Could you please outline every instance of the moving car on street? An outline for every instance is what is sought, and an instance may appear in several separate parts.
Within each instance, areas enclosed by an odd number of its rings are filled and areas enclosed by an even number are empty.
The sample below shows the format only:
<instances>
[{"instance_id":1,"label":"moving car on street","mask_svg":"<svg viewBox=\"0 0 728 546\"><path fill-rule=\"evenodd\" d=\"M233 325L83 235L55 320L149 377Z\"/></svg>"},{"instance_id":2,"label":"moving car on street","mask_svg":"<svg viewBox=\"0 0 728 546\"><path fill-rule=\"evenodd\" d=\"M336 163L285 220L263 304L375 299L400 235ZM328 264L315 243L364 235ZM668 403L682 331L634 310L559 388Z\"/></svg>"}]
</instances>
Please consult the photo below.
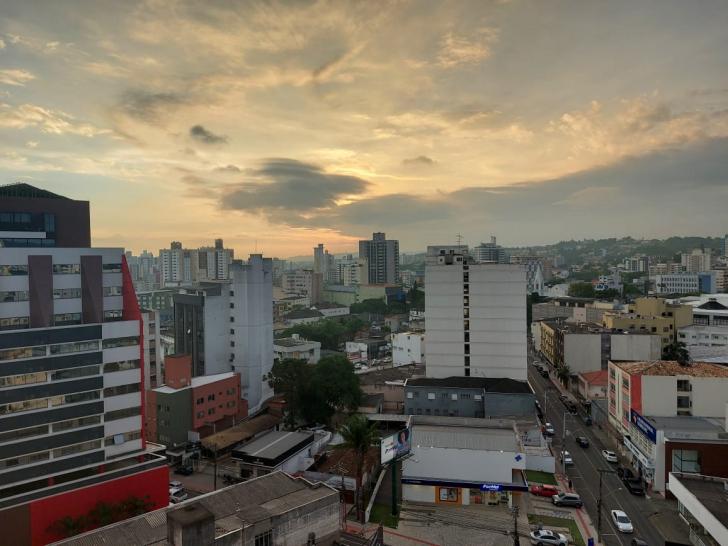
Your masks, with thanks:
<instances>
[{"instance_id":1,"label":"moving car on street","mask_svg":"<svg viewBox=\"0 0 728 546\"><path fill-rule=\"evenodd\" d=\"M624 511L618 510L612 510L611 515L613 520L617 526L618 530L623 533L632 533L634 529L632 524Z\"/></svg>"},{"instance_id":2,"label":"moving car on street","mask_svg":"<svg viewBox=\"0 0 728 546\"><path fill-rule=\"evenodd\" d=\"M548 370L542 369L540 371L541 376L545 378L547 378L549 377L549 373Z\"/></svg>"},{"instance_id":3,"label":"moving car on street","mask_svg":"<svg viewBox=\"0 0 728 546\"><path fill-rule=\"evenodd\" d=\"M577 444L583 448L585 448L589 447L589 442L587 438L585 437L577 437L576 440Z\"/></svg>"},{"instance_id":4,"label":"moving car on street","mask_svg":"<svg viewBox=\"0 0 728 546\"><path fill-rule=\"evenodd\" d=\"M606 450L602 450L602 455L604 459L611 463L618 463L618 459L615 453L611 451Z\"/></svg>"},{"instance_id":5,"label":"moving car on street","mask_svg":"<svg viewBox=\"0 0 728 546\"><path fill-rule=\"evenodd\" d=\"M555 545L560 546L568 546L568 540L564 535L548 530L543 530L539 531L530 532L530 540L532 545L539 546Z\"/></svg>"},{"instance_id":6,"label":"moving car on street","mask_svg":"<svg viewBox=\"0 0 728 546\"><path fill-rule=\"evenodd\" d=\"M551 423L545 423L544 428L547 435L552 436L555 434L554 428L553 427Z\"/></svg>"},{"instance_id":7,"label":"moving car on street","mask_svg":"<svg viewBox=\"0 0 728 546\"><path fill-rule=\"evenodd\" d=\"M548 497L552 497L559 494L559 492L557 488L551 485L534 485L530 487L530 492L535 495L540 496Z\"/></svg>"},{"instance_id":8,"label":"moving car on street","mask_svg":"<svg viewBox=\"0 0 728 546\"><path fill-rule=\"evenodd\" d=\"M576 508L582 508L583 502L579 495L572 493L564 493L552 496L552 502L557 506L573 506Z\"/></svg>"},{"instance_id":9,"label":"moving car on street","mask_svg":"<svg viewBox=\"0 0 728 546\"><path fill-rule=\"evenodd\" d=\"M568 451L565 451L561 452L561 460L565 467L566 466L572 466L574 465L573 460L569 452Z\"/></svg>"}]
</instances>

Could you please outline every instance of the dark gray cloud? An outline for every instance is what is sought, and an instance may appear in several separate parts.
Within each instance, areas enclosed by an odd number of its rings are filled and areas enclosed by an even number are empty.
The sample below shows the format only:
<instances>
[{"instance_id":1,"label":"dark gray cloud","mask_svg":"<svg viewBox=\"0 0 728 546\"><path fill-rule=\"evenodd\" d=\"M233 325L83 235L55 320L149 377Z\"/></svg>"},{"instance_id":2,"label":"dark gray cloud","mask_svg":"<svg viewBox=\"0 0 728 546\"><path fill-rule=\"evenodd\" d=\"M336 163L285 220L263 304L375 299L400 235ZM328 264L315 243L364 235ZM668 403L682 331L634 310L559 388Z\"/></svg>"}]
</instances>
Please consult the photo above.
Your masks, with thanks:
<instances>
[{"instance_id":1,"label":"dark gray cloud","mask_svg":"<svg viewBox=\"0 0 728 546\"><path fill-rule=\"evenodd\" d=\"M123 95L117 109L121 112L130 117L151 125L161 125L181 106L187 101L180 95L175 93L154 93L137 89L135 90L127 90Z\"/></svg>"},{"instance_id":2,"label":"dark gray cloud","mask_svg":"<svg viewBox=\"0 0 728 546\"><path fill-rule=\"evenodd\" d=\"M218 167L214 169L214 170L218 172L233 173L238 173L242 172L242 169L234 165L230 164L226 166Z\"/></svg>"},{"instance_id":3,"label":"dark gray cloud","mask_svg":"<svg viewBox=\"0 0 728 546\"><path fill-rule=\"evenodd\" d=\"M413 158L408 158L403 160L403 164L407 165L424 166L433 166L437 165L437 161L430 157L425 155L421 155Z\"/></svg>"},{"instance_id":4,"label":"dark gray cloud","mask_svg":"<svg viewBox=\"0 0 728 546\"><path fill-rule=\"evenodd\" d=\"M246 169L245 174L248 180L224 192L221 198L221 207L228 209L258 213L285 223L303 222L307 216L336 206L336 201L349 196L363 194L369 187L369 183L363 179L353 176L326 173L318 166L284 158L267 159L259 169Z\"/></svg>"},{"instance_id":5,"label":"dark gray cloud","mask_svg":"<svg viewBox=\"0 0 728 546\"><path fill-rule=\"evenodd\" d=\"M191 127L189 132L191 137L201 143L210 145L221 144L226 144L228 141L228 137L223 135L217 135L207 130L201 125L195 125Z\"/></svg>"}]
</instances>

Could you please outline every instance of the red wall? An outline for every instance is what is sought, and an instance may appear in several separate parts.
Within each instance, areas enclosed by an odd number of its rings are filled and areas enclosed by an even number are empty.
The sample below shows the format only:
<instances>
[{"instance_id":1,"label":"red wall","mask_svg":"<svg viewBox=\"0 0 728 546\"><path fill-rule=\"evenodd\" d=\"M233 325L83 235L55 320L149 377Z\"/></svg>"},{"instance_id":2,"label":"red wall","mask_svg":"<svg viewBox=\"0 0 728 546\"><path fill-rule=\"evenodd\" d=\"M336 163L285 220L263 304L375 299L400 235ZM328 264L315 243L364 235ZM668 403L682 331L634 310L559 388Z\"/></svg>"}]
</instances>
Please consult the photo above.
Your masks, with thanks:
<instances>
[{"instance_id":1,"label":"red wall","mask_svg":"<svg viewBox=\"0 0 728 546\"><path fill-rule=\"evenodd\" d=\"M236 416L236 419L244 417L247 412L247 407L245 413L241 415L241 381L240 374L236 374L229 378L212 383L193 388L192 398L193 410L193 428L196 430L205 425L206 422L215 422L220 420L227 416ZM215 394L215 400L208 402L208 396ZM210 408L215 408L215 413L212 415L207 414ZM197 417L197 412L205 412L202 418ZM235 406L228 408L227 406L228 402L234 402ZM232 388L235 391L231 394L227 394L227 390ZM203 399L202 404L196 405L199 398Z\"/></svg>"},{"instance_id":2,"label":"red wall","mask_svg":"<svg viewBox=\"0 0 728 546\"><path fill-rule=\"evenodd\" d=\"M670 441L665 443L665 462L664 460L665 473L664 477L665 483L669 483L669 473L672 469L673 461L673 450L696 450L699 452L700 464L700 471L702 475L723 478L728 478L728 464L725 463L728 458L728 445L720 443L700 442L689 442L691 441L677 442ZM673 500L675 497L669 490L665 490L665 498Z\"/></svg>"},{"instance_id":3,"label":"red wall","mask_svg":"<svg viewBox=\"0 0 728 546\"><path fill-rule=\"evenodd\" d=\"M146 428L145 385L144 374L145 370L144 349L144 336L142 316L141 312L126 258L126 254L122 254L122 293L123 309L122 316L123 320L137 320L139 325L140 351L140 360L141 364L140 369L141 399L142 423L142 449L146 449L146 439L145 426Z\"/></svg>"},{"instance_id":4,"label":"red wall","mask_svg":"<svg viewBox=\"0 0 728 546\"><path fill-rule=\"evenodd\" d=\"M31 541L32 546L40 546L48 544L61 538L46 529L56 521L66 516L76 517L87 514L94 508L98 501L111 502L120 502L132 495L141 498L148 494L154 504L154 509L165 508L169 503L169 472L167 467L163 466L149 471L139 473L100 484L41 499L30 503Z\"/></svg>"}]
</instances>

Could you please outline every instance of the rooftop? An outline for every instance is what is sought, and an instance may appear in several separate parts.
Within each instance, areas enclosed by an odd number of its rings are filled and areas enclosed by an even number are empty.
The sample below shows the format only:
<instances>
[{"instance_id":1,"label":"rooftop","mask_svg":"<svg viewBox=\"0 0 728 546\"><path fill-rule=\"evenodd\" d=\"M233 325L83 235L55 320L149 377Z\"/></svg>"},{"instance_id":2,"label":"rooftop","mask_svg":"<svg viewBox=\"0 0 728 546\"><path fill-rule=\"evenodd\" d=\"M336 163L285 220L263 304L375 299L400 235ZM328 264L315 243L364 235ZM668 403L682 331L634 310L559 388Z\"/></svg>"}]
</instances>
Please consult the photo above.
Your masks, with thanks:
<instances>
[{"instance_id":1,"label":"rooftop","mask_svg":"<svg viewBox=\"0 0 728 546\"><path fill-rule=\"evenodd\" d=\"M252 438L260 433L273 428L283 422L283 419L269 414L268 413L240 423L210 436L205 437L201 442L204 447L211 450L215 446L218 451L240 443Z\"/></svg>"},{"instance_id":2,"label":"rooftop","mask_svg":"<svg viewBox=\"0 0 728 546\"><path fill-rule=\"evenodd\" d=\"M279 338L274 340L274 345L285 347L295 347L307 345L316 345L321 346L320 342L303 339L285 338Z\"/></svg>"},{"instance_id":3,"label":"rooftop","mask_svg":"<svg viewBox=\"0 0 728 546\"><path fill-rule=\"evenodd\" d=\"M167 517L174 519L194 511L193 506L200 506L199 512L208 511L214 515L216 522L215 536L219 536L292 511L315 501L335 496L338 502L339 492L321 483L312 483L302 478L295 478L283 472L276 472L194 498L179 504L167 507L62 541L62 544L77 546L116 545L132 545L142 546L167 544Z\"/></svg>"},{"instance_id":4,"label":"rooftop","mask_svg":"<svg viewBox=\"0 0 728 546\"><path fill-rule=\"evenodd\" d=\"M728 378L728 367L717 364L702 362L690 362L688 366L683 366L675 361L661 361L626 362L610 361L614 364L630 375L655 376L678 376L709 377Z\"/></svg>"},{"instance_id":5,"label":"rooftop","mask_svg":"<svg viewBox=\"0 0 728 546\"><path fill-rule=\"evenodd\" d=\"M318 310L298 310L300 311L295 311L288 313L283 317L287 320L292 319L315 318L324 317Z\"/></svg>"},{"instance_id":6,"label":"rooftop","mask_svg":"<svg viewBox=\"0 0 728 546\"><path fill-rule=\"evenodd\" d=\"M25 183L12 183L10 184L0 185L0 197L25 198L63 199L66 200L71 200L68 198L36 187Z\"/></svg>"},{"instance_id":7,"label":"rooftop","mask_svg":"<svg viewBox=\"0 0 728 546\"><path fill-rule=\"evenodd\" d=\"M183 391L190 388L196 388L235 377L237 374L234 372L227 372L225 373L203 376L201 376L192 378L191 383L181 388L175 388L164 385L166 386L159 387L153 390L158 393L162 393L169 394Z\"/></svg>"},{"instance_id":8,"label":"rooftop","mask_svg":"<svg viewBox=\"0 0 728 546\"><path fill-rule=\"evenodd\" d=\"M412 431L412 444L417 446L436 447L450 449L465 449L485 451L506 451L515 452L519 451L519 446L514 429L480 428L464 426L453 426L418 424L414 424Z\"/></svg>"},{"instance_id":9,"label":"rooftop","mask_svg":"<svg viewBox=\"0 0 728 546\"><path fill-rule=\"evenodd\" d=\"M677 479L724 527L728 527L728 484L728 479L711 477L693 474L671 473L670 480Z\"/></svg>"},{"instance_id":10,"label":"rooftop","mask_svg":"<svg viewBox=\"0 0 728 546\"><path fill-rule=\"evenodd\" d=\"M337 309L346 308L347 306L335 303L327 302L319 302L321 303L317 303L314 307L319 310L324 309Z\"/></svg>"},{"instance_id":11,"label":"rooftop","mask_svg":"<svg viewBox=\"0 0 728 546\"><path fill-rule=\"evenodd\" d=\"M285 455L288 451L305 442L312 443L314 434L311 432L290 432L283 430L275 430L249 443L242 446L235 451L236 454L245 455L262 459L267 459L272 460Z\"/></svg>"},{"instance_id":12,"label":"rooftop","mask_svg":"<svg viewBox=\"0 0 728 546\"><path fill-rule=\"evenodd\" d=\"M333 285L327 285L323 291L341 292L357 293L357 286Z\"/></svg>"},{"instance_id":13,"label":"rooftop","mask_svg":"<svg viewBox=\"0 0 728 546\"><path fill-rule=\"evenodd\" d=\"M482 389L488 392L497 393L520 394L533 394L533 391L526 381L519 381L508 378L487 378L454 376L446 378L428 378L424 377L408 379L405 386L422 387L461 388Z\"/></svg>"},{"instance_id":14,"label":"rooftop","mask_svg":"<svg viewBox=\"0 0 728 546\"><path fill-rule=\"evenodd\" d=\"M387 382L394 382L401 381L402 383L409 378L425 375L425 364L411 364L409 365L387 368L381 370L373 369L358 375L361 386L370 385L383 385Z\"/></svg>"},{"instance_id":15,"label":"rooftop","mask_svg":"<svg viewBox=\"0 0 728 546\"><path fill-rule=\"evenodd\" d=\"M665 431L669 437L669 431L677 431L684 430L707 432L713 432L717 434L721 434L725 433L725 420L690 416L674 416L666 417L644 416L646 420L653 424L656 429Z\"/></svg>"},{"instance_id":16,"label":"rooftop","mask_svg":"<svg viewBox=\"0 0 728 546\"><path fill-rule=\"evenodd\" d=\"M318 472L325 473L330 473L352 477L357 477L356 466L356 461L357 457L356 452L352 449L336 449L328 454L326 460L322 463L318 465ZM364 465L365 471L373 467L379 463L380 447L377 445L370 448L365 456Z\"/></svg>"},{"instance_id":17,"label":"rooftop","mask_svg":"<svg viewBox=\"0 0 728 546\"><path fill-rule=\"evenodd\" d=\"M359 405L360 409L362 407L366 408L370 407L372 408L378 405L383 399L383 393L377 393L375 394L364 394Z\"/></svg>"},{"instance_id":18,"label":"rooftop","mask_svg":"<svg viewBox=\"0 0 728 546\"><path fill-rule=\"evenodd\" d=\"M577 374L582 377L592 386L601 386L607 384L608 370L599 370L601 371L588 372L584 372Z\"/></svg>"}]
</instances>

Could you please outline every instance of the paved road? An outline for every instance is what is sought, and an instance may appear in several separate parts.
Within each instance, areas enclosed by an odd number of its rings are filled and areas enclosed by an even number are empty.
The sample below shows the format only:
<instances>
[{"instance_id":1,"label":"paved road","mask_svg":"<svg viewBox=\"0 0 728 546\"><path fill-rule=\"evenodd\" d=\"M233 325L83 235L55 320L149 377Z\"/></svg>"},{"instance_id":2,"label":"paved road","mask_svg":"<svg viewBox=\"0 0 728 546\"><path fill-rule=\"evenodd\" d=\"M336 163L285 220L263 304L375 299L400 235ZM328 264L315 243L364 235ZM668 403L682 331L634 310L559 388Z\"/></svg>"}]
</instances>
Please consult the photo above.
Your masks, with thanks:
<instances>
[{"instance_id":1,"label":"paved road","mask_svg":"<svg viewBox=\"0 0 728 546\"><path fill-rule=\"evenodd\" d=\"M579 406L579 414L575 416L568 413L564 405L558 398L560 394L552 380L541 377L532 362L540 359L532 354L529 357L529 380L544 411L544 419L552 424L555 430L552 447L555 454L559 453L563 444L562 436L565 427L567 432L565 448L572 456L575 465L567 468L565 474L571 478L575 491L582 497L585 507L596 528L597 525L597 500L599 493L599 470L616 471L617 464L609 463L602 457L601 450L606 449L613 450L613 446L605 446L590 427L585 426L585 412ZM628 545L632 537L639 537L651 545L664 545L665 538L650 520L659 510L649 498L635 496L626 491L617 475L604 473L602 485L602 527L603 543L610 546ZM632 535L619 533L611 519L611 510L623 510L632 521L635 531ZM582 448L574 441L577 436L587 437L591 445L587 448ZM563 470L557 459L557 470ZM544 408L544 392L546 396L546 404Z\"/></svg>"}]
</instances>

